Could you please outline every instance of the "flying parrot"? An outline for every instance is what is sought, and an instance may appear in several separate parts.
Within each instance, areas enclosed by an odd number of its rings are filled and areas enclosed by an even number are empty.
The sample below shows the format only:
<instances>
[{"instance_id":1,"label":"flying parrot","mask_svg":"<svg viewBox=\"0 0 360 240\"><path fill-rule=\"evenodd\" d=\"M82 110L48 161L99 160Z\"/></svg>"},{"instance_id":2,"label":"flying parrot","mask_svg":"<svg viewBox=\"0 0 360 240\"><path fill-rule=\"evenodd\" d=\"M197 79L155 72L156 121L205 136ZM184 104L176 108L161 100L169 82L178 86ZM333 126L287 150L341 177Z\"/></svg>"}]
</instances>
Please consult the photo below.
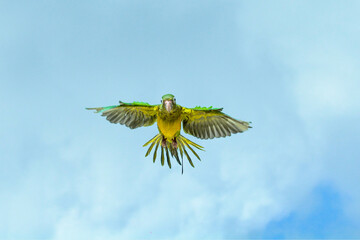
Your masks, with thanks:
<instances>
[{"instance_id":1,"label":"flying parrot","mask_svg":"<svg viewBox=\"0 0 360 240\"><path fill-rule=\"evenodd\" d=\"M183 161L180 162L179 151L182 159L185 154L191 166L195 167L186 149L187 147L200 161L200 157L192 147L203 151L203 147L186 138L180 134L181 128L181 123L185 133L189 134L201 139L210 139L229 136L232 134L243 132L251 127L248 122L237 120L223 113L222 108L204 107L186 108L177 104L174 95L170 94L162 96L161 104L157 105L152 105L142 102L125 103L120 101L118 105L104 107L90 108L85 108L88 110L96 110L96 113L102 113L110 123L119 123L133 129L140 127L152 126L156 121L159 133L143 145L144 147L150 144L145 156L146 158L150 153L154 146L153 162L155 162L159 145L161 146L161 165L164 165L165 157L165 153L169 168L171 168L170 153L182 167L183 174Z\"/></svg>"}]
</instances>

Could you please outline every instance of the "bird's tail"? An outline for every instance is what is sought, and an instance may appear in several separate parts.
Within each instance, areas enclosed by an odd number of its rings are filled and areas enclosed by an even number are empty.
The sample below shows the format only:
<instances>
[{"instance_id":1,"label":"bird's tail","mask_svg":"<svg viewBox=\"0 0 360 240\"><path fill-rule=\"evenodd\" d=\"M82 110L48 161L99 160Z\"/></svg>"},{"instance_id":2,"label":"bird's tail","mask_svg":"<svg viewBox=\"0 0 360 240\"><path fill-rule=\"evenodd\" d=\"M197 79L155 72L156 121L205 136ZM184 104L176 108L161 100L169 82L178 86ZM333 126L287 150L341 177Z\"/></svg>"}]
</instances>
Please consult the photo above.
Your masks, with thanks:
<instances>
[{"instance_id":1,"label":"bird's tail","mask_svg":"<svg viewBox=\"0 0 360 240\"><path fill-rule=\"evenodd\" d=\"M144 147L150 144L145 156L146 157L149 155L154 147L155 146L153 157L153 162L155 162L157 155L157 151L160 144L161 150L161 165L164 165L165 159L165 153L166 155L167 161L169 168L171 168L171 164L169 152L170 152L171 156L175 158L178 163L182 166L182 174L183 172L183 155L186 156L191 166L194 167L194 165L186 149L187 148L200 160L201 160L199 156L191 146L192 146L200 150L204 150L203 147L195 143L181 135L177 136L175 139L176 143L172 144L171 142L165 141L163 136L159 133L143 145ZM180 163L179 154L180 151L181 161Z\"/></svg>"}]
</instances>

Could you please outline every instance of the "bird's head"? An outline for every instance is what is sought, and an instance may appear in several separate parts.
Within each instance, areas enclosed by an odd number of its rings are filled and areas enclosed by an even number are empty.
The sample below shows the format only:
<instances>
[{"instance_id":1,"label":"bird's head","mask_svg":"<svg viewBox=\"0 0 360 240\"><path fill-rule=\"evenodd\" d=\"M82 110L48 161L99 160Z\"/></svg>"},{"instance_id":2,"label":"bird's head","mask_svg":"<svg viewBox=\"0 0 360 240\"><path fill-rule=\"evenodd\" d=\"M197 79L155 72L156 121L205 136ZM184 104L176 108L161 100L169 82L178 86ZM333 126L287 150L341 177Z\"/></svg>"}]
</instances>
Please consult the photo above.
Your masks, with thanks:
<instances>
[{"instance_id":1,"label":"bird's head","mask_svg":"<svg viewBox=\"0 0 360 240\"><path fill-rule=\"evenodd\" d=\"M162 106L169 112L176 107L176 100L174 96L175 95L169 94L165 94L167 95L162 96Z\"/></svg>"}]
</instances>

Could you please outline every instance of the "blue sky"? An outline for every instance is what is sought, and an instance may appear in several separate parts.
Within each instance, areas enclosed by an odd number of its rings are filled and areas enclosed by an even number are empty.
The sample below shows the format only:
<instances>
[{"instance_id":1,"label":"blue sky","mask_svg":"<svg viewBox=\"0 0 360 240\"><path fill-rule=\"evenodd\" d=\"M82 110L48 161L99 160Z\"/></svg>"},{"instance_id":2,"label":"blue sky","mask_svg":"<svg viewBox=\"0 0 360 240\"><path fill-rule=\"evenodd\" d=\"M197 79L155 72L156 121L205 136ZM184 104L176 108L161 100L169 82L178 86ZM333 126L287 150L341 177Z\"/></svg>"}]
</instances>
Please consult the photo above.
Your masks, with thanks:
<instances>
[{"instance_id":1,"label":"blue sky","mask_svg":"<svg viewBox=\"0 0 360 240\"><path fill-rule=\"evenodd\" d=\"M360 238L360 191L357 186L360 181L359 147L360 139L360 80L360 22L359 1L183 1L0 1L0 105L2 109L0 131L0 239L111 239L229 239L252 238ZM176 163L171 170L144 157L146 149L141 146L158 132L155 126L133 130L120 125L114 125L83 108L112 105L120 101L143 101L156 104L164 93L173 93L180 105L191 107L198 105L224 107L224 112L236 118L254 122L251 130L231 137L211 140L190 139L206 147L194 169L185 163L184 176Z\"/></svg>"}]
</instances>

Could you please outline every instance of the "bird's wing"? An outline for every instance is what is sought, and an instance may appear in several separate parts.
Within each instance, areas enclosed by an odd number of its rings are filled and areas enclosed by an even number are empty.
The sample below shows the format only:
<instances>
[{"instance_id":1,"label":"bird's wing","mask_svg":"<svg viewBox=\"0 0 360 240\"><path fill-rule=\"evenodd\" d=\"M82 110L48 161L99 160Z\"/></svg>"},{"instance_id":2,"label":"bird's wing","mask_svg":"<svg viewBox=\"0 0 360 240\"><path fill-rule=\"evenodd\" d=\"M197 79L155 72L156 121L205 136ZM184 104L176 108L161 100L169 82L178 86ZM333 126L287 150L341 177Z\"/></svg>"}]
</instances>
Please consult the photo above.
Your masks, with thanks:
<instances>
[{"instance_id":1,"label":"bird's wing","mask_svg":"<svg viewBox=\"0 0 360 240\"><path fill-rule=\"evenodd\" d=\"M183 122L183 128L185 132L194 136L201 139L210 139L229 136L233 133L233 134L245 131L251 127L248 122L237 120L221 112L223 108L211 108L213 107L206 108L202 107L190 108L184 108L184 106L182 110Z\"/></svg>"},{"instance_id":2,"label":"bird's wing","mask_svg":"<svg viewBox=\"0 0 360 240\"><path fill-rule=\"evenodd\" d=\"M150 126L156 122L157 115L158 105L151 105L147 103L140 102L126 103L120 101L120 105L108 106L109 107L87 108L85 109L90 110L96 110L96 113L102 113L102 116L106 116L106 119L112 123L119 123L128 127L132 129L144 126Z\"/></svg>"}]
</instances>

